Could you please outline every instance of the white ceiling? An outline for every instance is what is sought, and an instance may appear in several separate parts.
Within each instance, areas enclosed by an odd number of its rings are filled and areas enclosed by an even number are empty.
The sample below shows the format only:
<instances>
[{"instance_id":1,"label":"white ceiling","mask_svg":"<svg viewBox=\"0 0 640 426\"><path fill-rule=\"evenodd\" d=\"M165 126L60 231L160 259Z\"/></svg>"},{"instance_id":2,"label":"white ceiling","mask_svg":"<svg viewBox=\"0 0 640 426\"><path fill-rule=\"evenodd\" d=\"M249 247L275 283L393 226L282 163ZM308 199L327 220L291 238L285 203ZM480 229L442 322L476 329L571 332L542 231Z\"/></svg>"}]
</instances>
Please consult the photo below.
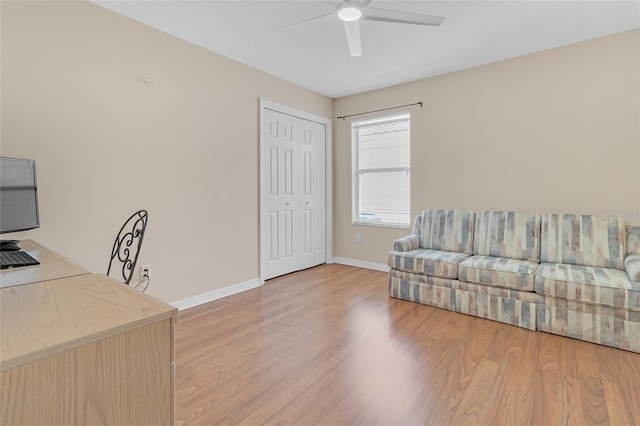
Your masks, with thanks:
<instances>
[{"instance_id":1,"label":"white ceiling","mask_svg":"<svg viewBox=\"0 0 640 426\"><path fill-rule=\"evenodd\" d=\"M292 1L146 1L94 1L99 5L210 50L298 85L333 98L359 93L485 64L640 27L640 1L373 1L369 6L447 17L441 27L429 27L367 21L360 22L363 56L351 58L349 52L342 23L335 15L277 31L273 29L330 12L334 9L328 2L314 0Z\"/></svg>"}]
</instances>

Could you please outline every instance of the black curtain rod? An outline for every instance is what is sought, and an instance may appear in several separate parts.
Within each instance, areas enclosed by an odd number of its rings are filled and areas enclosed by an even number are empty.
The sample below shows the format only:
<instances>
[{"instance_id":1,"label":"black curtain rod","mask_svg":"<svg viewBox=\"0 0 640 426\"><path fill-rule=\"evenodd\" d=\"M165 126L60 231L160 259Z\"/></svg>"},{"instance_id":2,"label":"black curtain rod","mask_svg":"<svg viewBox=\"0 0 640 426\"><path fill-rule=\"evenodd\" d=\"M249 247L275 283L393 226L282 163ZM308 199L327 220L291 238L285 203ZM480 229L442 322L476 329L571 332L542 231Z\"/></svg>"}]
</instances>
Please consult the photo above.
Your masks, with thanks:
<instances>
[{"instance_id":1,"label":"black curtain rod","mask_svg":"<svg viewBox=\"0 0 640 426\"><path fill-rule=\"evenodd\" d=\"M349 117L357 116L372 113L385 111L393 109L401 108L406 107L418 105L422 108L424 102L420 101L415 103L397 106L381 109L370 111L358 113L342 116L338 116L337 119L341 119L344 120Z\"/></svg>"}]
</instances>

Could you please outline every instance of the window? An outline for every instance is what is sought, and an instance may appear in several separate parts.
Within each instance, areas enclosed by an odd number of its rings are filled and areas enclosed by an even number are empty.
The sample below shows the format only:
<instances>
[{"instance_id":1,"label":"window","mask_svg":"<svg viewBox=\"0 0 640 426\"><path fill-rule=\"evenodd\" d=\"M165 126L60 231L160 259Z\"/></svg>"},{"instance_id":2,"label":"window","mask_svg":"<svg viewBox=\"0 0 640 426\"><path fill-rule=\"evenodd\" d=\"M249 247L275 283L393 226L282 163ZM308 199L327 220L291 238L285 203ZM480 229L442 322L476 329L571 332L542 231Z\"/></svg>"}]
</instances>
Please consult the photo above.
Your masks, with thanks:
<instances>
[{"instance_id":1,"label":"window","mask_svg":"<svg viewBox=\"0 0 640 426\"><path fill-rule=\"evenodd\" d=\"M353 176L353 223L408 227L410 219L410 114L390 116L373 120L352 122Z\"/></svg>"}]
</instances>

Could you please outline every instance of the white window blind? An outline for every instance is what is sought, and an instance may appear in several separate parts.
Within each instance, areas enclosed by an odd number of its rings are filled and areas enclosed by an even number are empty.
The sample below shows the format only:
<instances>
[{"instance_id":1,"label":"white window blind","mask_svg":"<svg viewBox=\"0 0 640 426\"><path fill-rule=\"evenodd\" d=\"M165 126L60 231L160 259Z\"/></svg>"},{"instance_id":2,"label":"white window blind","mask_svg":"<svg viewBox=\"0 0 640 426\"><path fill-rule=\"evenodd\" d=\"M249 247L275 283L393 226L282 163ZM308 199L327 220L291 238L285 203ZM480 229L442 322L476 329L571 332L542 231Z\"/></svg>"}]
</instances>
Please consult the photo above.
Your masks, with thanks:
<instances>
[{"instance_id":1,"label":"white window blind","mask_svg":"<svg viewBox=\"0 0 640 426\"><path fill-rule=\"evenodd\" d=\"M372 120L352 122L353 168L353 222L358 223L398 226L409 226L410 216L410 116L409 113Z\"/></svg>"}]
</instances>

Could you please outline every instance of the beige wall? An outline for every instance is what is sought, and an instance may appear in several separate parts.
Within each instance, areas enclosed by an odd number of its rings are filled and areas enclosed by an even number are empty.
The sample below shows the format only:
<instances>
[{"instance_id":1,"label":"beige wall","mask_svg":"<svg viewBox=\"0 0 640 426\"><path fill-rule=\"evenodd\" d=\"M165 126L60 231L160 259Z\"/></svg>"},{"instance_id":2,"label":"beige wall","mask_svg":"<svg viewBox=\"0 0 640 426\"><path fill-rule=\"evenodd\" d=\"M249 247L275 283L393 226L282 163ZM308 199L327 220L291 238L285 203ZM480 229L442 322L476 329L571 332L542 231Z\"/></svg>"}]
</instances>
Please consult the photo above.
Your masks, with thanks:
<instances>
[{"instance_id":1,"label":"beige wall","mask_svg":"<svg viewBox=\"0 0 640 426\"><path fill-rule=\"evenodd\" d=\"M262 97L328 118L422 100L425 108L412 108L412 217L424 208L503 209L606 214L609 210L624 212L630 221L640 222L640 31L630 32L334 101L265 74L85 2L1 2L1 155L34 158L38 161L42 228L17 235L34 238L99 273L105 270L113 238L123 219L139 207L150 210L150 224L140 262L152 265L152 283L148 293L172 302L259 277L258 217L258 97ZM407 234L408 230L351 225L351 167L349 121L336 120L334 128L334 256L383 264L393 240ZM355 244L355 233L362 233L363 243ZM153 86L142 81L146 76L155 80Z\"/></svg>"},{"instance_id":2,"label":"beige wall","mask_svg":"<svg viewBox=\"0 0 640 426\"><path fill-rule=\"evenodd\" d=\"M595 214L620 213L630 222L640 222L640 84L640 31L632 31L390 88L338 99L334 103L336 116L422 101L424 108L412 107L411 156L412 176L411 199L412 217L427 208L484 209ZM335 205L334 210L335 256L384 264L393 240L408 234L408 230L351 225L351 183L350 120L336 120L334 128ZM363 243L355 243L355 233L362 233Z\"/></svg>"},{"instance_id":3,"label":"beige wall","mask_svg":"<svg viewBox=\"0 0 640 426\"><path fill-rule=\"evenodd\" d=\"M114 236L125 217L141 207L150 211L150 223L139 263L152 264L152 281L148 292L168 303L259 277L258 153L259 96L321 116L333 117L332 100L219 56L87 2L1 2L1 86L1 154L37 159L40 196L41 229L19 235L35 239L96 272L105 272ZM153 86L142 81L145 76L156 80Z\"/></svg>"}]
</instances>

